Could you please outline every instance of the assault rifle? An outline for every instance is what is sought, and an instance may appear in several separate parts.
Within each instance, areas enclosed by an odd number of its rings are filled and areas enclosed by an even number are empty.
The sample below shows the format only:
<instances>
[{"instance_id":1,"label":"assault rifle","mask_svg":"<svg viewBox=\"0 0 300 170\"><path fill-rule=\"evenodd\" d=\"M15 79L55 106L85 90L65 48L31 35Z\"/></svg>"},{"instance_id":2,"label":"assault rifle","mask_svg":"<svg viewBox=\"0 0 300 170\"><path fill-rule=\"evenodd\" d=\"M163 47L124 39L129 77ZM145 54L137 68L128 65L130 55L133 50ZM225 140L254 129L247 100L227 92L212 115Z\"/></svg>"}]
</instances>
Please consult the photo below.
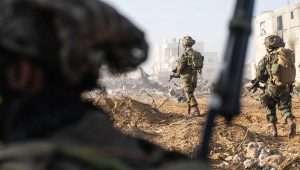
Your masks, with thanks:
<instances>
[{"instance_id":1,"label":"assault rifle","mask_svg":"<svg viewBox=\"0 0 300 170\"><path fill-rule=\"evenodd\" d=\"M217 115L221 115L225 117L227 121L231 121L233 117L238 115L240 112L240 97L242 82L243 73L249 37L251 33L251 28L254 6L254 0L237 0L235 10L232 18L230 24L230 32L224 57L224 65L214 87L212 97L210 103L206 124L204 132L202 139L202 144L200 148L197 153L197 158L207 161L208 157L209 147L211 137L213 132L214 122Z\"/></svg>"},{"instance_id":2,"label":"assault rifle","mask_svg":"<svg viewBox=\"0 0 300 170\"><path fill-rule=\"evenodd\" d=\"M254 93L258 90L256 89L264 89L265 87L260 85L260 80L256 79L254 79L250 81L251 85L252 86L247 87L247 90L250 92Z\"/></svg>"},{"instance_id":3,"label":"assault rifle","mask_svg":"<svg viewBox=\"0 0 300 170\"><path fill-rule=\"evenodd\" d=\"M171 74L169 79L169 83L173 78L180 78L180 76L175 74Z\"/></svg>"},{"instance_id":4,"label":"assault rifle","mask_svg":"<svg viewBox=\"0 0 300 170\"><path fill-rule=\"evenodd\" d=\"M173 69L169 79L169 83L173 78L180 78L180 75L177 74L177 68L176 68L174 69Z\"/></svg>"}]
</instances>

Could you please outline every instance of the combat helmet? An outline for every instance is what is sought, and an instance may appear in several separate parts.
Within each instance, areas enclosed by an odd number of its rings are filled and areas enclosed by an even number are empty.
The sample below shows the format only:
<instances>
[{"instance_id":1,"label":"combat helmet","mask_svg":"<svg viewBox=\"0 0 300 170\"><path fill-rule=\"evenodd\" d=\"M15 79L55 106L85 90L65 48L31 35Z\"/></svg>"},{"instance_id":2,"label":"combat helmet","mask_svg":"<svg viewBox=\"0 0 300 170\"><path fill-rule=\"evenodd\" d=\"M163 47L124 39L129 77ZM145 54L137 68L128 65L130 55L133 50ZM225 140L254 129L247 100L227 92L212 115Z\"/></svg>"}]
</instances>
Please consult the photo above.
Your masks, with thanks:
<instances>
[{"instance_id":1,"label":"combat helmet","mask_svg":"<svg viewBox=\"0 0 300 170\"><path fill-rule=\"evenodd\" d=\"M194 39L190 36L184 36L182 40L182 43L184 47L191 47L196 43Z\"/></svg>"},{"instance_id":2,"label":"combat helmet","mask_svg":"<svg viewBox=\"0 0 300 170\"><path fill-rule=\"evenodd\" d=\"M286 46L285 45L285 44L283 40L280 36L275 35L271 35L267 37L266 37L264 42L264 46L265 45L267 49L274 49L282 47Z\"/></svg>"},{"instance_id":3,"label":"combat helmet","mask_svg":"<svg viewBox=\"0 0 300 170\"><path fill-rule=\"evenodd\" d=\"M148 46L143 32L127 19L107 4L97 0L0 0L0 46L1 60L9 58L11 60L18 56L32 60L43 65L43 67L56 72L55 76L62 75L63 79L74 84L86 83L86 77L94 77L95 80L99 73L99 67L106 64L114 72L122 72L134 69L147 58ZM9 55L3 55L4 53Z\"/></svg>"}]
</instances>

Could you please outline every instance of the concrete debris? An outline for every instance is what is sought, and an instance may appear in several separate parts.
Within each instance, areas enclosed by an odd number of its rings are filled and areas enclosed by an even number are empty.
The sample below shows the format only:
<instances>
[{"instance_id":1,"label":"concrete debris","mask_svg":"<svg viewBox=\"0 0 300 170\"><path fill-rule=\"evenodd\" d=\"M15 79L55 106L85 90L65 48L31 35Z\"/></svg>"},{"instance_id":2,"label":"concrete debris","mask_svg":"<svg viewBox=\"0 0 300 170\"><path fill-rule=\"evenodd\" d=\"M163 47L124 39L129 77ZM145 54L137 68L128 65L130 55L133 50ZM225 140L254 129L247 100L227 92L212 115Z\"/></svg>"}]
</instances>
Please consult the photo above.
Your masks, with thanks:
<instances>
[{"instance_id":1,"label":"concrete debris","mask_svg":"<svg viewBox=\"0 0 300 170\"><path fill-rule=\"evenodd\" d=\"M283 161L283 157L280 155L271 155L269 156L268 156L262 160L261 159L260 163L262 166L263 167L271 167L275 168L279 167L279 166L282 162Z\"/></svg>"},{"instance_id":2,"label":"concrete debris","mask_svg":"<svg viewBox=\"0 0 300 170\"><path fill-rule=\"evenodd\" d=\"M264 142L257 142L258 148L261 152L262 149L265 149L265 146ZM268 151L269 151L269 150L268 149Z\"/></svg>"},{"instance_id":3,"label":"concrete debris","mask_svg":"<svg viewBox=\"0 0 300 170\"><path fill-rule=\"evenodd\" d=\"M219 168L217 169L224 169L228 168L229 164L229 163L224 161L215 167Z\"/></svg>"},{"instance_id":4,"label":"concrete debris","mask_svg":"<svg viewBox=\"0 0 300 170\"><path fill-rule=\"evenodd\" d=\"M225 158L225 161L232 161L233 160L233 156L229 156Z\"/></svg>"},{"instance_id":5,"label":"concrete debris","mask_svg":"<svg viewBox=\"0 0 300 170\"><path fill-rule=\"evenodd\" d=\"M211 155L210 159L215 160L217 160L221 158L221 154L219 153L215 153Z\"/></svg>"},{"instance_id":6,"label":"concrete debris","mask_svg":"<svg viewBox=\"0 0 300 170\"><path fill-rule=\"evenodd\" d=\"M242 156L241 156L238 154L237 154L233 157L232 162L234 164L240 164L243 160Z\"/></svg>"},{"instance_id":7,"label":"concrete debris","mask_svg":"<svg viewBox=\"0 0 300 170\"><path fill-rule=\"evenodd\" d=\"M169 150L175 150L194 157L200 142L199 131L205 124L205 117L196 117L192 119L186 118L182 113L186 108L184 104L178 104L184 96L179 85L173 82L173 86L161 84L166 90L151 88L136 88L142 84L142 80L140 85L133 82L126 82L124 86L118 86L121 88L111 88L107 89L108 96L102 91L93 91L87 95L95 100L92 102L97 106L101 107L111 118L116 128L120 129L123 133L134 136L141 136L145 139L158 144ZM243 109L248 111L241 114L233 124L225 125L222 119L216 120L216 132L213 137L212 148L210 155L213 169L234 169L238 170L247 169L272 170L283 169L300 169L299 146L299 135L293 140L289 140L284 137L276 138L265 136L266 126L262 108L257 101L250 97L246 97L243 101ZM202 101L200 109L207 110L204 100L207 96L198 98ZM285 125L279 126L280 134L285 130ZM299 112L299 105L297 102L295 110ZM126 97L126 92L131 97Z\"/></svg>"},{"instance_id":8,"label":"concrete debris","mask_svg":"<svg viewBox=\"0 0 300 170\"><path fill-rule=\"evenodd\" d=\"M174 79L170 82L164 79L155 79L152 77L141 68L140 67L136 77L132 77L125 75L121 75L118 77L112 78L112 77L104 79L99 81L107 87L108 94L116 96L130 96L138 94L140 92L149 91L157 93L160 92L164 96L168 96L171 98L175 99L178 103L185 102L186 98L181 87L179 79ZM195 91L195 96L200 97L198 96L208 95L210 94L211 88L209 81L199 78L197 87Z\"/></svg>"},{"instance_id":9,"label":"concrete debris","mask_svg":"<svg viewBox=\"0 0 300 170\"><path fill-rule=\"evenodd\" d=\"M247 169L254 168L257 164L257 160L253 159L248 159L244 161L243 164L245 169Z\"/></svg>"},{"instance_id":10,"label":"concrete debris","mask_svg":"<svg viewBox=\"0 0 300 170\"><path fill-rule=\"evenodd\" d=\"M269 155L270 157L270 151L268 151L265 149L261 149L261 150L260 154L258 158L259 162L259 166L261 167L265 166L265 164L264 159L268 157Z\"/></svg>"},{"instance_id":11,"label":"concrete debris","mask_svg":"<svg viewBox=\"0 0 300 170\"><path fill-rule=\"evenodd\" d=\"M283 156L282 156L279 154L273 154L279 152L272 151L268 148L267 148L263 142L249 142L246 147L245 150L245 157L248 158L244 163L245 168L250 168L254 166L254 165L264 169L278 168L280 164L281 164L283 160Z\"/></svg>"},{"instance_id":12,"label":"concrete debris","mask_svg":"<svg viewBox=\"0 0 300 170\"><path fill-rule=\"evenodd\" d=\"M246 152L245 157L247 158L254 159L258 158L260 150L259 149L259 145L255 142L252 142L248 143L246 150Z\"/></svg>"}]
</instances>

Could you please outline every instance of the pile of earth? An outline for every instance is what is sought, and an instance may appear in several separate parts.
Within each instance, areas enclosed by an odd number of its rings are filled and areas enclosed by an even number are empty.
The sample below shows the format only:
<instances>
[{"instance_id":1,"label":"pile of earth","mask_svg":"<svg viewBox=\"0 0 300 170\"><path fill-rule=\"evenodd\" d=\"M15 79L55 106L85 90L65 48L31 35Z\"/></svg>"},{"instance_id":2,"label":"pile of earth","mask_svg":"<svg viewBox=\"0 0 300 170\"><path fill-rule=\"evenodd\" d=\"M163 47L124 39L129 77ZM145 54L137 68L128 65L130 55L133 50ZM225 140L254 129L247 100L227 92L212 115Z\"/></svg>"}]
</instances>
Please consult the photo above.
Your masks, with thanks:
<instances>
[{"instance_id":1,"label":"pile of earth","mask_svg":"<svg viewBox=\"0 0 300 170\"><path fill-rule=\"evenodd\" d=\"M217 118L215 131L211 145L210 157L213 169L262 169L266 170L277 169L300 169L300 138L298 134L294 139L288 139L286 130L287 126L278 114L280 120L278 125L279 137L270 137L268 132L269 128L265 120L264 110L258 101L250 97L244 97L242 101L242 114L229 124L221 118ZM193 157L201 141L202 132L206 117L191 117L185 114L186 110L186 105L158 95L149 96L145 94L136 95L134 98L123 96L109 96L101 94L95 94L91 93L85 97L94 103L96 106L100 107L106 111L111 119L114 126L127 135L143 138L151 142L159 145L168 150L181 152ZM297 122L299 121L300 101L297 97L293 103L293 108ZM198 101L202 112L206 112L208 100L202 97ZM298 127L297 132L300 132Z\"/></svg>"}]
</instances>

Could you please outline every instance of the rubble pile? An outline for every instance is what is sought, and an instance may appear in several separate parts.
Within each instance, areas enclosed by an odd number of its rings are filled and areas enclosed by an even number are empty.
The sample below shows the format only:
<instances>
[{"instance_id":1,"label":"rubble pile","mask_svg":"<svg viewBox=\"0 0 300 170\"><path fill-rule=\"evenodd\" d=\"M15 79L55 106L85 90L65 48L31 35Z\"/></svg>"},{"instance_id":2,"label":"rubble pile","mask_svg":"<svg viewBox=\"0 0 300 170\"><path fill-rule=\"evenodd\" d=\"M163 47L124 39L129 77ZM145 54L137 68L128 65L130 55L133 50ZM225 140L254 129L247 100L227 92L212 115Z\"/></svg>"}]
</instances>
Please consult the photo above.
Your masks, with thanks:
<instances>
[{"instance_id":1,"label":"rubble pile","mask_svg":"<svg viewBox=\"0 0 300 170\"><path fill-rule=\"evenodd\" d=\"M125 75L121 75L118 77L112 78L112 75L109 79L103 80L98 80L107 87L107 93L113 96L130 96L135 99L142 95L153 96L168 97L172 100L176 100L178 104L186 101L186 97L180 84L180 79L173 79L171 82L165 79L161 79L155 80L141 68L139 68L138 76L134 78ZM199 78L197 87L195 91L195 96L209 95L211 90L211 86L208 80L202 79L204 78ZM169 76L164 76L167 77Z\"/></svg>"},{"instance_id":2,"label":"rubble pile","mask_svg":"<svg viewBox=\"0 0 300 170\"><path fill-rule=\"evenodd\" d=\"M248 131L243 128L239 127L228 127L226 128L221 126L217 128L217 133L214 138L215 138L216 143L213 144L213 149L210 154L210 158L214 163L214 169L233 169L270 170L281 170L286 169L288 170L293 169L295 170L300 168L300 154L291 152L292 148L285 148L289 146L282 146L272 143L272 140L267 140L267 139L260 141L254 141L263 137ZM226 129L230 131L230 132L221 131L221 129ZM236 135L234 137L230 135Z\"/></svg>"}]
</instances>

